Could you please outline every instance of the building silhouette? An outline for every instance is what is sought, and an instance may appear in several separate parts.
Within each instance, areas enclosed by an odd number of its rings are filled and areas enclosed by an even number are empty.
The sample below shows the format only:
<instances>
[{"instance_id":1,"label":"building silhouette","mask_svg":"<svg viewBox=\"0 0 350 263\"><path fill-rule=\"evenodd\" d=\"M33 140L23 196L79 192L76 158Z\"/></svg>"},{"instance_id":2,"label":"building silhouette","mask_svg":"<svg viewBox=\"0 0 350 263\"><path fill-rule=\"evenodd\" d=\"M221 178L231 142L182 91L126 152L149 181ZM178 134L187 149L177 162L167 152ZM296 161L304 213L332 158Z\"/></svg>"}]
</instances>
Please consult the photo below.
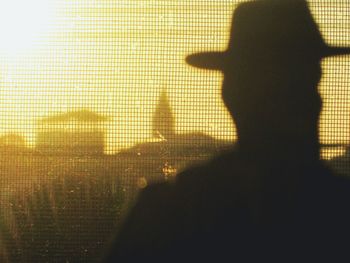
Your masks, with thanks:
<instances>
[{"instance_id":1,"label":"building silhouette","mask_svg":"<svg viewBox=\"0 0 350 263\"><path fill-rule=\"evenodd\" d=\"M213 138L213 137L201 132L192 132L181 134L175 132L175 116L171 107L166 90L164 88L159 97L158 102L153 115L152 124L152 133L153 137L150 141L138 144L119 153L124 154L153 155L172 156L186 156L188 157L201 154L208 155L216 154L224 149L231 148L233 142L225 140L220 140Z\"/></svg>"},{"instance_id":2,"label":"building silhouette","mask_svg":"<svg viewBox=\"0 0 350 263\"><path fill-rule=\"evenodd\" d=\"M37 122L36 131L36 152L43 154L62 154L67 155L71 154L76 155L102 155L104 151L104 139L105 135L104 122L107 121L107 118L91 111L87 110L82 110L78 111L73 111L44 118Z\"/></svg>"},{"instance_id":3,"label":"building silhouette","mask_svg":"<svg viewBox=\"0 0 350 263\"><path fill-rule=\"evenodd\" d=\"M127 169L129 174L127 182L131 188L135 187L140 188L140 184L148 185L168 180L175 178L177 173L188 167L207 160L211 158L215 155L224 151L231 150L234 146L232 141L224 140L220 140L201 132L190 132L181 134L176 132L175 127L175 115L172 110L166 90L163 90L160 95L152 119L152 133L153 137L143 142L118 152L118 157L129 163ZM145 166L147 170L145 174Z\"/></svg>"},{"instance_id":4,"label":"building silhouette","mask_svg":"<svg viewBox=\"0 0 350 263\"><path fill-rule=\"evenodd\" d=\"M164 89L163 89L160 95L159 100L154 113L153 116L153 122L152 133L155 138L164 139L168 140L172 138L175 134L175 120L174 115L171 108L166 90Z\"/></svg>"}]
</instances>

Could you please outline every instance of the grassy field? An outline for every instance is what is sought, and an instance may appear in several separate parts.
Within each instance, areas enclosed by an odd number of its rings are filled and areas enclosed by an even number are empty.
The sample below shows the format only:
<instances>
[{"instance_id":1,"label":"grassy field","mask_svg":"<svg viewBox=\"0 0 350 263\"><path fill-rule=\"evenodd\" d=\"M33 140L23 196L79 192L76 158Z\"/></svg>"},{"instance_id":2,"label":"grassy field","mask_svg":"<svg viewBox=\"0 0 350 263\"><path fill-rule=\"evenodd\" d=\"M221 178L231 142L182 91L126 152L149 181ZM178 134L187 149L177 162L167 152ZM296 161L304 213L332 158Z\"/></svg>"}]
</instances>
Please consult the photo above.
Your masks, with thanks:
<instances>
[{"instance_id":1,"label":"grassy field","mask_svg":"<svg viewBox=\"0 0 350 263\"><path fill-rule=\"evenodd\" d=\"M114 235L120 222L140 189L151 183L159 181L170 180L179 171L190 164L206 159L206 155L194 158L184 157L171 157L164 155L155 156L131 154L110 156L46 156L30 154L22 155L8 155L0 157L0 201L1 205L0 218L1 227L0 250L0 262L96 262L108 246L108 242Z\"/></svg>"}]
</instances>

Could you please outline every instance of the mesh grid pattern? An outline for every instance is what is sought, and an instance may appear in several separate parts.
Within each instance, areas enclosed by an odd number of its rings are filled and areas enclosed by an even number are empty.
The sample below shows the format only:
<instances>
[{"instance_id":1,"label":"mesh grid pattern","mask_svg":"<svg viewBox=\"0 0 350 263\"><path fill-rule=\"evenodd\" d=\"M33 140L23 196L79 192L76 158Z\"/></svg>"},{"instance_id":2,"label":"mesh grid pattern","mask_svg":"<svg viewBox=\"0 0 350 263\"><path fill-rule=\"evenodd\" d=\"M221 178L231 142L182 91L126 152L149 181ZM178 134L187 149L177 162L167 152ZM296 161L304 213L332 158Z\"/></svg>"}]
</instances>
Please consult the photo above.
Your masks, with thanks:
<instances>
[{"instance_id":1,"label":"mesh grid pattern","mask_svg":"<svg viewBox=\"0 0 350 263\"><path fill-rule=\"evenodd\" d=\"M52 0L45 26L31 39L20 39L22 45L0 45L0 151L0 195L1 209L0 262L96 262L139 190L154 182L171 179L180 171L193 164L207 159L230 146L236 138L235 127L221 99L222 73L195 69L185 64L185 56L194 52L224 50L228 42L232 12L237 4L244 1L220 0L181 0L177 1L141 0L76 0L64 1ZM325 59L322 64L323 76L319 89L323 99L323 109L320 125L322 156L339 174L350 176L350 88L350 56ZM345 0L309 0L311 10L327 43L334 45L350 46L350 2Z\"/></svg>"}]
</instances>

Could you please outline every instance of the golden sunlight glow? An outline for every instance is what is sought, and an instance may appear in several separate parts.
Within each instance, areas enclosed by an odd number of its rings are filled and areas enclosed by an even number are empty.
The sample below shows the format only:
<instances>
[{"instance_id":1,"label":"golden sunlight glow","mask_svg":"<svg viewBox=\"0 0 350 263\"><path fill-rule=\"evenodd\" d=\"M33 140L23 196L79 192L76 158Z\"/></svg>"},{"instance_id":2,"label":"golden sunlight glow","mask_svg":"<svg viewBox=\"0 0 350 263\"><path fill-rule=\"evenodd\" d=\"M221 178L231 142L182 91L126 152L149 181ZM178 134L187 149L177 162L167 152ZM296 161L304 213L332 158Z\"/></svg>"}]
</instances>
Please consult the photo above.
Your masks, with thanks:
<instances>
[{"instance_id":1,"label":"golden sunlight glow","mask_svg":"<svg viewBox=\"0 0 350 263\"><path fill-rule=\"evenodd\" d=\"M114 153L138 143L152 139L152 118L161 90L167 90L169 101L176 119L175 131L179 134L194 132L206 134L218 139L235 139L235 127L221 100L221 90L222 74L193 68L185 64L185 56L194 52L224 50L227 44L232 12L237 1L226 0L214 1L200 0L184 1L126 0L115 1L75 0L60 1L56 0L10 0L0 2L0 135L12 132L22 134L30 146L35 146L35 123L45 116L80 109L86 109L110 117L105 143L107 153ZM350 127L350 95L346 88L350 86L349 67L349 58L326 59L323 64L324 74L320 89L325 104L321 120L321 143L349 143ZM326 20L337 16L339 10L328 9L327 16L320 15L320 10L314 7L313 12L328 43L343 45L350 43L349 34L335 39L335 30L349 24L339 19L339 26Z\"/></svg>"},{"instance_id":2,"label":"golden sunlight glow","mask_svg":"<svg viewBox=\"0 0 350 263\"><path fill-rule=\"evenodd\" d=\"M135 206L139 191L157 182L173 182L181 172L231 148L237 138L235 125L222 100L223 72L196 68L187 64L185 59L190 54L207 51L224 51L229 41L233 12L237 4L249 0L0 0L0 262L100 262L111 243L111 239L127 217L128 209ZM313 194L324 188L328 172L303 154L286 162L276 163L276 169L271 166L272 162L262 163L272 157L273 149L266 158L254 162L254 155L232 155L233 162L226 167L229 156L213 161L196 188L194 179L208 167L191 169L180 177L179 184L150 188L140 195L146 197L144 204L158 196L166 198L152 204L151 210L167 206L166 213L184 203L171 199L178 196L185 200L207 192L211 205L223 200L218 211L227 204L236 204L230 197L241 196L247 200L257 222L268 222L269 214L277 216L271 223L282 219L283 226L286 217L305 208L288 210L292 205L299 204L304 196L313 205L327 201L326 209L343 194L328 198L336 189L341 189L334 178L327 194L319 200ZM321 154L324 161L340 175L350 176L350 56L329 57L322 61L322 78L318 88L323 101L320 123ZM350 0L307 0L324 39L329 45L350 46ZM290 178L291 170L305 176L311 170L312 176ZM288 176L274 181L276 173L285 171ZM283 203L282 211L272 212L273 208ZM259 105L242 100L259 111ZM319 184L315 178L319 170L322 177ZM215 176L220 183L209 184ZM282 154L276 161L291 156ZM268 125L259 121L251 125ZM310 215L321 210L312 208ZM284 94L279 94L275 97L285 99ZM298 100L302 92L297 88ZM218 188L226 182L228 187ZM239 175L249 175L247 180ZM228 200L222 199L228 193Z\"/></svg>"},{"instance_id":3,"label":"golden sunlight glow","mask_svg":"<svg viewBox=\"0 0 350 263\"><path fill-rule=\"evenodd\" d=\"M7 55L16 53L29 48L36 42L38 42L37 38L47 30L48 28L52 13L52 4L51 0L9 0L9 1L0 1L0 35L1 39L0 44L0 52Z\"/></svg>"}]
</instances>

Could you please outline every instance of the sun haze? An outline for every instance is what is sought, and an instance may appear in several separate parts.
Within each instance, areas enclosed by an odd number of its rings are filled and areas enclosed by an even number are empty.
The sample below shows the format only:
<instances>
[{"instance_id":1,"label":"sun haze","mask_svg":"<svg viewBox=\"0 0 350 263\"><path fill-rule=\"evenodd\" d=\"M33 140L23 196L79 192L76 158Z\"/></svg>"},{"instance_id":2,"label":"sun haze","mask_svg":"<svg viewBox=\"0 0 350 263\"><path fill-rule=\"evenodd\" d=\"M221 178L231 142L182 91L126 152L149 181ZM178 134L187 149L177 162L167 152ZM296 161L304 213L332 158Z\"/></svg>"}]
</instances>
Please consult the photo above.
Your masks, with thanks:
<instances>
[{"instance_id":1,"label":"sun haze","mask_svg":"<svg viewBox=\"0 0 350 263\"><path fill-rule=\"evenodd\" d=\"M184 60L187 54L208 50L224 50L228 42L232 11L239 1L224 0L220 1L154 1L126 0L116 1L72 0L68 1L48 0L23 1L19 0L11 0L0 3L0 32L2 40L0 44L0 134L12 132L22 134L31 147L35 146L35 125L41 118L84 108L109 117L105 142L107 153L114 153L138 143L152 138L152 117L162 90L166 89L176 121L175 126L176 133L201 132L219 139L235 140L235 128L221 99L222 73L195 69L188 66ZM324 99L324 109L321 121L321 142L326 143L349 143L349 137L349 100L349 94L346 89L349 85L349 75L345 72L350 59L341 57L324 61L323 66L325 74L320 86L321 93ZM327 16L320 16L320 11L311 2L311 7L325 37L327 42L346 45L346 39L337 39L335 31L347 25L342 19L336 21L340 24L331 25L328 20L340 14L338 9L327 9ZM187 10L196 10L195 14ZM342 17L346 18L345 12Z\"/></svg>"}]
</instances>

